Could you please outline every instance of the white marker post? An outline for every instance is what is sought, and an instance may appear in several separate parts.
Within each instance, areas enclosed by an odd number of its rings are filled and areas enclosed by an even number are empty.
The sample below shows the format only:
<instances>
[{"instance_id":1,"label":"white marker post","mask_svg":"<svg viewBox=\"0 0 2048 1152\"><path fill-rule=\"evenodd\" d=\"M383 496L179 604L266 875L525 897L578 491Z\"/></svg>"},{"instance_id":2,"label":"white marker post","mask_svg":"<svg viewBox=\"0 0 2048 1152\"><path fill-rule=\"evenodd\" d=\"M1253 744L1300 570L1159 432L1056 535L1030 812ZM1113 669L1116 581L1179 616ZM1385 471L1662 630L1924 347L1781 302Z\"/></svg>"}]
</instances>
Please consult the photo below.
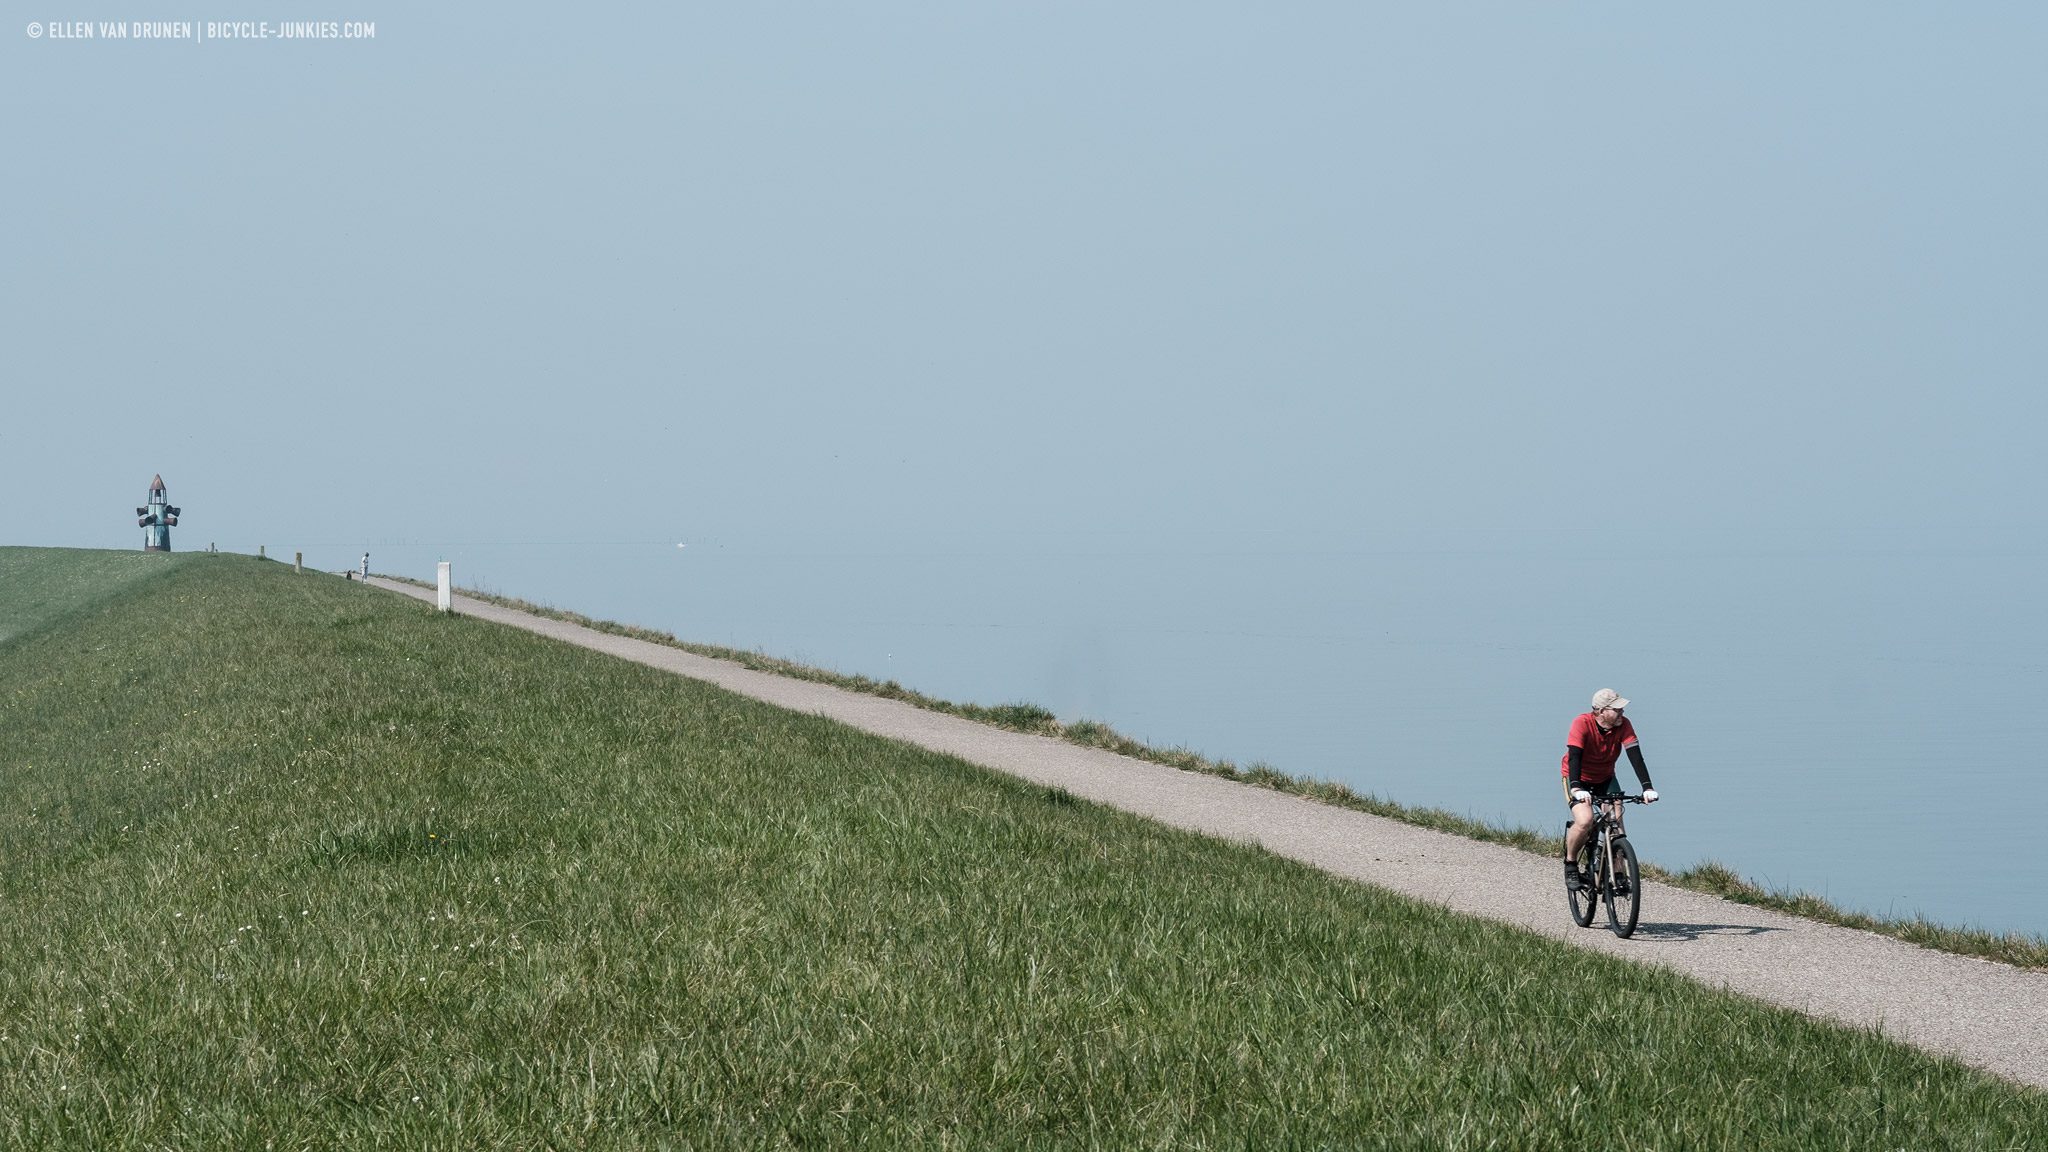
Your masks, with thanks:
<instances>
[{"instance_id":1,"label":"white marker post","mask_svg":"<svg viewBox=\"0 0 2048 1152\"><path fill-rule=\"evenodd\" d=\"M439 611L446 612L452 611L452 600L450 562L443 561L437 563L437 606Z\"/></svg>"}]
</instances>

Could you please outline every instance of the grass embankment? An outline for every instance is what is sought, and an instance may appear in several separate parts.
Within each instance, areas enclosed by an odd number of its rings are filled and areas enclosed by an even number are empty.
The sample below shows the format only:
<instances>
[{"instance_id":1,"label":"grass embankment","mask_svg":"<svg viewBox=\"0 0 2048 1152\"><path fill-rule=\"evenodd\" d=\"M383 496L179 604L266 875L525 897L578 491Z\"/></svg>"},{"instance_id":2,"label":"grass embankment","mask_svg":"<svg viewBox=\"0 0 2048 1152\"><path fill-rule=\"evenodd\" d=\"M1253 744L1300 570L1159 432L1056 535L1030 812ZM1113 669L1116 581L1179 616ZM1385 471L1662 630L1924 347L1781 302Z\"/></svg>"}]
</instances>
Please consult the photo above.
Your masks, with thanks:
<instances>
[{"instance_id":1,"label":"grass embankment","mask_svg":"<svg viewBox=\"0 0 2048 1152\"><path fill-rule=\"evenodd\" d=\"M1225 777L1478 840L1502 844L1555 859L1562 856L1561 838L1556 833L1486 823L1442 809L1413 807L1357 792L1342 783L1292 775L1261 762L1242 767L1182 748L1158 749L1124 736L1106 724L1085 720L1064 724L1048 709L1025 703L991 706L957 704L918 693L895 682L827 671L759 653L684 641L670 633L586 617L578 613L466 587L461 593L488 602L738 663L751 669L833 685L1019 731L1035 733L1183 769ZM1944 925L1922 917L1884 918L1847 910L1808 892L1759 886L1723 863L1709 862L1676 871L1643 861L1643 872L1653 879L1747 904L1824 922L1880 933L1930 948L2030 968L2048 968L2048 939L2022 933L2001 934ZM432 586L406 577L385 577L425 587Z\"/></svg>"},{"instance_id":2,"label":"grass embankment","mask_svg":"<svg viewBox=\"0 0 2048 1152\"><path fill-rule=\"evenodd\" d=\"M1337 879L1251 848L1203 839L684 679L285 566L229 556L168 557L165 571L0 644L0 1145L11 1147L1151 1147L2021 1147L2048 1128L2048 1098L1896 1044Z\"/></svg>"},{"instance_id":3,"label":"grass embankment","mask_svg":"<svg viewBox=\"0 0 2048 1152\"><path fill-rule=\"evenodd\" d=\"M130 584L166 574L171 570L171 558L160 553L0 547L0 642L29 629L52 625L71 615L95 610L113 593Z\"/></svg>"}]
</instances>

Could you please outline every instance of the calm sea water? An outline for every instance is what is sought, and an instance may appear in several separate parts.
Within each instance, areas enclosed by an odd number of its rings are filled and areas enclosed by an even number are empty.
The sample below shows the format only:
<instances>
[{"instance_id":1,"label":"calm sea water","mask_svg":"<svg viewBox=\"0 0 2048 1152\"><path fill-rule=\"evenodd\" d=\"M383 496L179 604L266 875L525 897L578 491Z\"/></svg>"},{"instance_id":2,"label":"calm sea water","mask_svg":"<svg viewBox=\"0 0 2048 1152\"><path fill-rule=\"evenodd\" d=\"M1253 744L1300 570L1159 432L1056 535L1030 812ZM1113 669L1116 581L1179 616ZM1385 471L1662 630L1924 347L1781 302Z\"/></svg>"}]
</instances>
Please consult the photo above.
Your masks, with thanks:
<instances>
[{"instance_id":1,"label":"calm sea water","mask_svg":"<svg viewBox=\"0 0 2048 1152\"><path fill-rule=\"evenodd\" d=\"M888 678L956 702L1037 702L1065 719L1096 718L1146 742L1343 782L1409 804L1439 806L1498 823L1561 824L1557 768L1566 727L1600 686L1626 694L1664 804L1631 815L1631 832L1645 857L1675 868L1714 858L1767 885L1815 892L1849 908L2048 935L2048 858L2037 846L2048 803L2048 613L2041 602L2048 533L2024 533L1625 534L1628 546L1589 551L1583 540L1550 534L1439 532L1321 540L957 535L916 539L711 539L653 544L373 546L372 568L432 579L435 560L452 560L457 583L839 670ZM360 550L318 549L307 560L332 569L352 564Z\"/></svg>"}]
</instances>

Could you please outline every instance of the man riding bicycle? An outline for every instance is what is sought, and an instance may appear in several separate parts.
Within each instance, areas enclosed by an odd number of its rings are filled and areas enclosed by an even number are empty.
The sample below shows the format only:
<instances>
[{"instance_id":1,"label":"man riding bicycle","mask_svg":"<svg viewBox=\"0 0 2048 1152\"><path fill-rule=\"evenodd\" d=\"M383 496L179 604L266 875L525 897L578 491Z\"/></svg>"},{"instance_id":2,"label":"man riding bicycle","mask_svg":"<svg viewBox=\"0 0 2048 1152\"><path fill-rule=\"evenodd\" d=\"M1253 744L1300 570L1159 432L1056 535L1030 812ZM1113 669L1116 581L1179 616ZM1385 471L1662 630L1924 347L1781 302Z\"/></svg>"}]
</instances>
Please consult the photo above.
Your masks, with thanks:
<instances>
[{"instance_id":1,"label":"man riding bicycle","mask_svg":"<svg viewBox=\"0 0 2048 1152\"><path fill-rule=\"evenodd\" d=\"M1621 790L1614 778L1615 765L1624 750L1642 787L1644 803L1654 803L1657 799L1633 726L1624 714L1630 702L1611 689L1602 689L1593 694L1590 711L1575 718L1568 731L1566 752L1560 767L1567 801L1574 819L1565 839L1564 862L1567 887L1591 887L1575 865L1579 851L1594 827L1593 799L1620 796Z\"/></svg>"}]
</instances>

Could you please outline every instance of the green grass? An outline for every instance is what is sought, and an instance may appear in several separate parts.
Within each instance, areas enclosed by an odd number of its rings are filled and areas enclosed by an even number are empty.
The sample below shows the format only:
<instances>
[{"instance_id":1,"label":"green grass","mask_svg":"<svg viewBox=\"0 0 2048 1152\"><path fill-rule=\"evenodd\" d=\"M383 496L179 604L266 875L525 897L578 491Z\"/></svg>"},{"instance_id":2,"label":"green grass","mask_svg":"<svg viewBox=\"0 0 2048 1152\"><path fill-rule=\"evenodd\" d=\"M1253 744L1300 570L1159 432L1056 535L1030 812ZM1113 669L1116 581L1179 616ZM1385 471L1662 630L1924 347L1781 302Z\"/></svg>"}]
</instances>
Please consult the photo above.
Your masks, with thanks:
<instances>
[{"instance_id":1,"label":"green grass","mask_svg":"<svg viewBox=\"0 0 2048 1152\"><path fill-rule=\"evenodd\" d=\"M1289 774L1263 762L1243 767L1183 748L1158 749L1125 736L1105 724L1089 720L1063 723L1050 711L1034 704L963 705L924 695L897 683L828 671L760 653L683 641L669 633L587 617L578 613L466 587L462 594L508 607L735 662L751 669L833 685L1024 732L1044 735L1186 770L1221 776L1473 839L1501 844L1555 859L1562 858L1562 840L1555 832L1493 824L1442 809L1408 806L1386 798L1356 792L1345 784ZM1722 863L1709 861L1678 872L1644 861L1642 870L1650 878L1753 906L1881 934L1950 953L1975 956L2025 968L2048 968L2048 939L2027 933L1997 933L1940 924L1924 917L1888 918L1847 910L1809 892L1758 885ZM404 577L385 577L425 587L432 586Z\"/></svg>"},{"instance_id":2,"label":"green grass","mask_svg":"<svg viewBox=\"0 0 2048 1152\"><path fill-rule=\"evenodd\" d=\"M38 628L52 626L77 613L89 611L114 592L130 584L160 576L170 571L172 557L162 553L0 547L0 643Z\"/></svg>"},{"instance_id":3,"label":"green grass","mask_svg":"<svg viewBox=\"0 0 2048 1152\"><path fill-rule=\"evenodd\" d=\"M2022 1148L2048 1129L2048 1098L1879 1038L1748 1002L1681 979L1336 879L1258 850L1199 838L701 684L283 565L195 555L0 648L0 1148L1307 1147Z\"/></svg>"}]
</instances>

